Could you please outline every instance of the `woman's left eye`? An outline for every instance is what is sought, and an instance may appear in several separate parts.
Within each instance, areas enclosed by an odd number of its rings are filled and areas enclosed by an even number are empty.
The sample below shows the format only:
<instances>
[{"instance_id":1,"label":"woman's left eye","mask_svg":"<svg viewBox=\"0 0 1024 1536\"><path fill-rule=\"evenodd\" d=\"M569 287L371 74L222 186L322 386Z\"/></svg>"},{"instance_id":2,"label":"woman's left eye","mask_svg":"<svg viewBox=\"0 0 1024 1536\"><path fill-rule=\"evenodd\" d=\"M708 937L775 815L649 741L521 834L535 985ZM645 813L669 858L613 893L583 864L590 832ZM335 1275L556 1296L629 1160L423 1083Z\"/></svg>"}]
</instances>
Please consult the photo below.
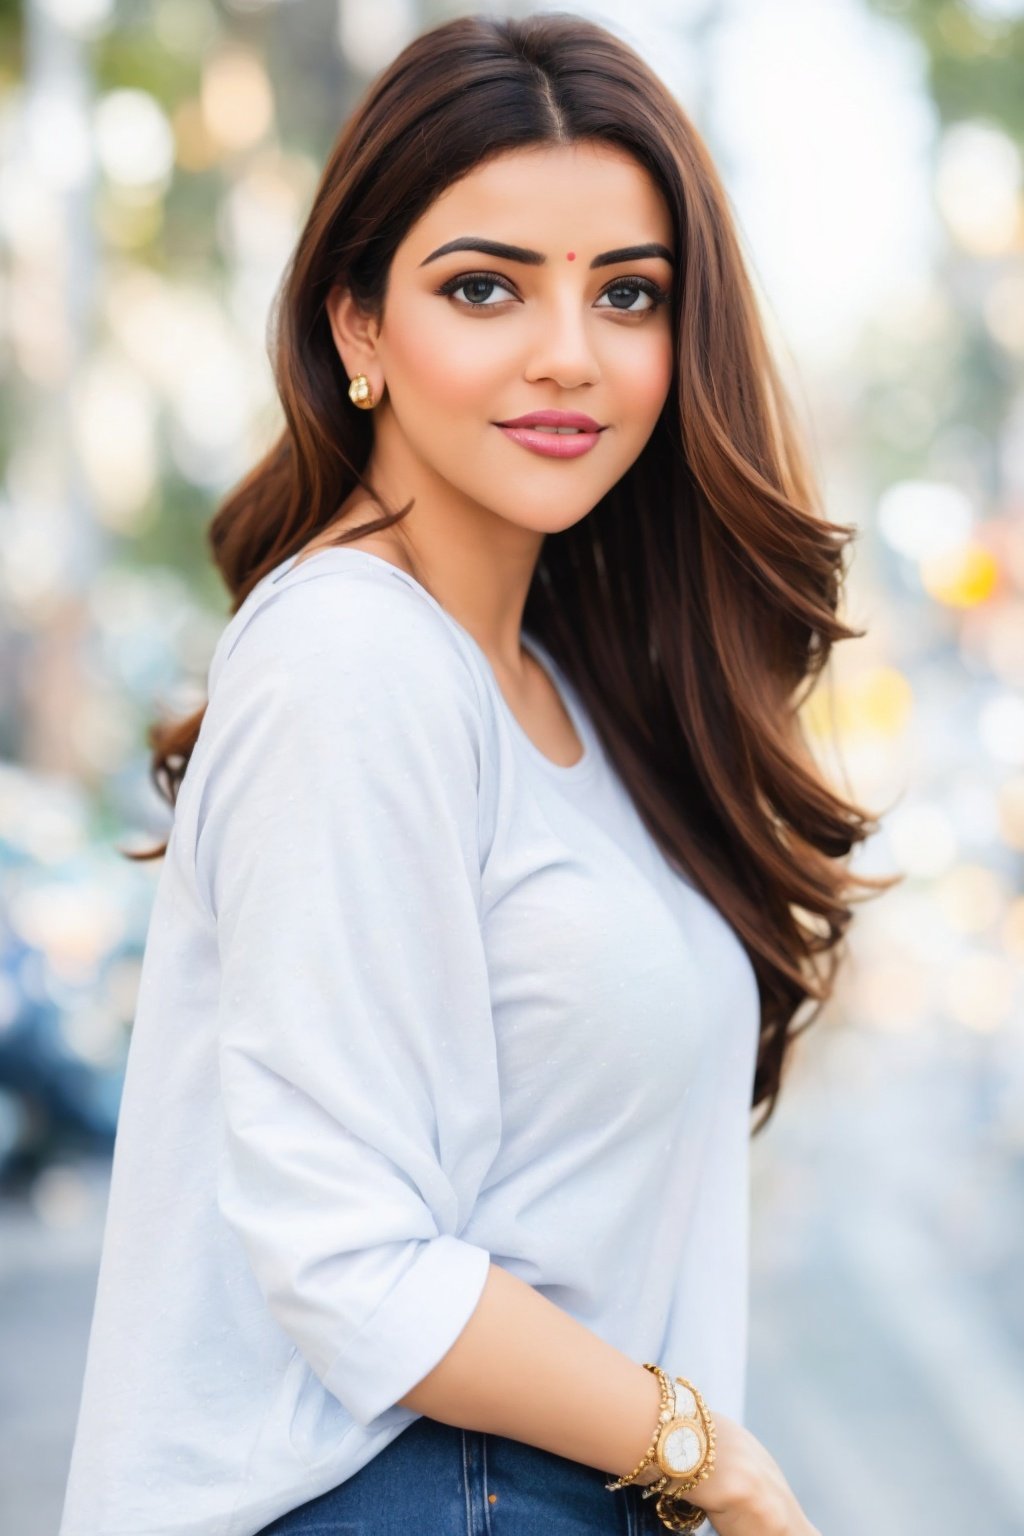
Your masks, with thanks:
<instances>
[{"instance_id":1,"label":"woman's left eye","mask_svg":"<svg viewBox=\"0 0 1024 1536\"><path fill-rule=\"evenodd\" d=\"M604 291L600 298L608 298L612 300L609 307L630 313L644 313L654 309L667 300L667 294L655 283L648 279L635 278L620 281ZM646 305L636 306L631 301L639 296L645 296L649 301Z\"/></svg>"},{"instance_id":2,"label":"woman's left eye","mask_svg":"<svg viewBox=\"0 0 1024 1536\"><path fill-rule=\"evenodd\" d=\"M441 295L451 297L460 292L464 292L465 297L457 301L460 307L471 308L494 307L488 296L496 292L498 302L516 295L495 275L481 273L473 275L461 275L446 282L438 291Z\"/></svg>"}]
</instances>

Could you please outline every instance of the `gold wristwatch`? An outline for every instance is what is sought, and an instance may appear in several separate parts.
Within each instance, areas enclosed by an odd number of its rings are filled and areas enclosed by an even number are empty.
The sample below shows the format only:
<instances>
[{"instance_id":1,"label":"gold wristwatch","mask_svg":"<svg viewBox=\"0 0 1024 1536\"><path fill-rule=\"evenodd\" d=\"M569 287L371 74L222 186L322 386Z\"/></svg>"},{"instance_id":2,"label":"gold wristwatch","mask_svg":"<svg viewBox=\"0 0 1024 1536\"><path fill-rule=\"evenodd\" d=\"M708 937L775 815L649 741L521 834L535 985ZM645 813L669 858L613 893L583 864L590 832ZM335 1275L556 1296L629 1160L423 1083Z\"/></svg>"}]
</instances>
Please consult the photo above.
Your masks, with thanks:
<instances>
[{"instance_id":1,"label":"gold wristwatch","mask_svg":"<svg viewBox=\"0 0 1024 1536\"><path fill-rule=\"evenodd\" d=\"M661 1475L676 1480L688 1480L703 1466L714 1444L713 1435L709 1436L708 1422L694 1390L679 1377L672 1381L675 1403L674 1415L662 1427L658 1436L653 1459Z\"/></svg>"},{"instance_id":2,"label":"gold wristwatch","mask_svg":"<svg viewBox=\"0 0 1024 1536\"><path fill-rule=\"evenodd\" d=\"M688 1480L694 1469L701 1466L710 1440L695 1396L690 1387L677 1380L670 1382L675 1402L671 1415L661 1426L651 1460L633 1480L636 1486L646 1487L667 1477L673 1481Z\"/></svg>"}]
</instances>

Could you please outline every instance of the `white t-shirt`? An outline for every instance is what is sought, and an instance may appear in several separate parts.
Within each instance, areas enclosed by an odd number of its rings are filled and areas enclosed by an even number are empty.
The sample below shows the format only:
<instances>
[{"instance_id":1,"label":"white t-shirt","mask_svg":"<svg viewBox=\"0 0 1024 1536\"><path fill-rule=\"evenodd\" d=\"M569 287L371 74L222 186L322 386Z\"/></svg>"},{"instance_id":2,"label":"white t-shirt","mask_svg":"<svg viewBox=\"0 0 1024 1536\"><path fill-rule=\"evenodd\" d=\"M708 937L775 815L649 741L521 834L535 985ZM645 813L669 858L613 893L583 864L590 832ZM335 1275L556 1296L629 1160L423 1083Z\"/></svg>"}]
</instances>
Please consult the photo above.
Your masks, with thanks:
<instances>
[{"instance_id":1,"label":"white t-shirt","mask_svg":"<svg viewBox=\"0 0 1024 1536\"><path fill-rule=\"evenodd\" d=\"M663 857L607 760L580 697L539 642L523 638L559 689L585 750L568 768L545 757L513 716L482 647L414 578L367 550L336 548L282 562L256 586L223 630L210 665L208 709L182 785L149 926L120 1114L95 1308L60 1536L245 1536L352 1475L420 1416L396 1403L442 1359L475 1310L491 1261L518 1275L617 1348L695 1380L711 1408L743 1420L747 1334L748 1145L759 1008L753 966L731 926Z\"/></svg>"}]
</instances>

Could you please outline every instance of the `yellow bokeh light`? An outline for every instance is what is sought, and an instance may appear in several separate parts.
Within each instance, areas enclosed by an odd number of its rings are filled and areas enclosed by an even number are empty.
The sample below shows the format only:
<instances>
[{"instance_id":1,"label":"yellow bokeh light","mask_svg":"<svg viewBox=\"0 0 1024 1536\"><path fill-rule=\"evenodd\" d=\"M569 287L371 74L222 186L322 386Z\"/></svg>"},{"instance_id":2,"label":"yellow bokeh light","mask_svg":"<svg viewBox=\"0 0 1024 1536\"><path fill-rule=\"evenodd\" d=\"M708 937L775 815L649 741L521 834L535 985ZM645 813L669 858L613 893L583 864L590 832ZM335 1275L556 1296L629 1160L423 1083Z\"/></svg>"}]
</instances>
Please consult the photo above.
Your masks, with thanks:
<instances>
[{"instance_id":1,"label":"yellow bokeh light","mask_svg":"<svg viewBox=\"0 0 1024 1536\"><path fill-rule=\"evenodd\" d=\"M976 542L965 542L961 547L923 561L921 565L921 577L924 588L932 598L946 606L964 608L974 607L988 600L998 588L1000 573L999 563L990 549Z\"/></svg>"},{"instance_id":2,"label":"yellow bokeh light","mask_svg":"<svg viewBox=\"0 0 1024 1536\"><path fill-rule=\"evenodd\" d=\"M229 150L249 149L265 136L273 123L274 107L271 85L264 65L256 55L237 47L228 47L212 55L205 64L201 88L202 113L210 134Z\"/></svg>"},{"instance_id":3,"label":"yellow bokeh light","mask_svg":"<svg viewBox=\"0 0 1024 1536\"><path fill-rule=\"evenodd\" d=\"M201 103L194 97L182 102L173 113L171 121L175 147L175 158L178 165L187 172L198 173L209 169L222 158L223 146L211 133Z\"/></svg>"},{"instance_id":4,"label":"yellow bokeh light","mask_svg":"<svg viewBox=\"0 0 1024 1536\"><path fill-rule=\"evenodd\" d=\"M833 692L826 684L818 688L800 714L811 736L823 741L831 738L834 730L844 739L859 737L896 738L906 727L913 708L913 691L908 678L895 667L879 665L867 669L848 679L837 682Z\"/></svg>"}]
</instances>

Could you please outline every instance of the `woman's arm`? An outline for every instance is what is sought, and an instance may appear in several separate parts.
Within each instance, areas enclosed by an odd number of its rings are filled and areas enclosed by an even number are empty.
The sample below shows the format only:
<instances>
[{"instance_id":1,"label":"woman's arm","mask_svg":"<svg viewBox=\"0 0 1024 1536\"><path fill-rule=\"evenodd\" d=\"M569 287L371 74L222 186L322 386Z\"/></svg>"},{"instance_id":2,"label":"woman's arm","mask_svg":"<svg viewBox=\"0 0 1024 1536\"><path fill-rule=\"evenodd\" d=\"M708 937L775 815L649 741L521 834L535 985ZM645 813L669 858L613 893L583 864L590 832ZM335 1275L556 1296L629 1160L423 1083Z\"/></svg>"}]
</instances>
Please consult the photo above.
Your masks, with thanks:
<instances>
[{"instance_id":1,"label":"woman's arm","mask_svg":"<svg viewBox=\"0 0 1024 1536\"><path fill-rule=\"evenodd\" d=\"M660 1409L660 1387L655 1375L598 1336L515 1275L492 1263L477 1307L450 1349L427 1375L401 1399L401 1405L447 1423L507 1436L618 1476L632 1471L648 1448ZM762 1444L742 1426L719 1413L709 1404L717 1434L716 1461L712 1474L684 1497L706 1510L720 1536L821 1536L803 1512L778 1465ZM686 1372L686 1362L658 1361L672 1375Z\"/></svg>"},{"instance_id":2,"label":"woman's arm","mask_svg":"<svg viewBox=\"0 0 1024 1536\"><path fill-rule=\"evenodd\" d=\"M511 1437L615 1475L630 1473L648 1448L660 1409L660 1388L657 1376L584 1326L525 1281L492 1262L479 1303L455 1343L434 1369L401 1400L401 1405L443 1422Z\"/></svg>"}]
</instances>

